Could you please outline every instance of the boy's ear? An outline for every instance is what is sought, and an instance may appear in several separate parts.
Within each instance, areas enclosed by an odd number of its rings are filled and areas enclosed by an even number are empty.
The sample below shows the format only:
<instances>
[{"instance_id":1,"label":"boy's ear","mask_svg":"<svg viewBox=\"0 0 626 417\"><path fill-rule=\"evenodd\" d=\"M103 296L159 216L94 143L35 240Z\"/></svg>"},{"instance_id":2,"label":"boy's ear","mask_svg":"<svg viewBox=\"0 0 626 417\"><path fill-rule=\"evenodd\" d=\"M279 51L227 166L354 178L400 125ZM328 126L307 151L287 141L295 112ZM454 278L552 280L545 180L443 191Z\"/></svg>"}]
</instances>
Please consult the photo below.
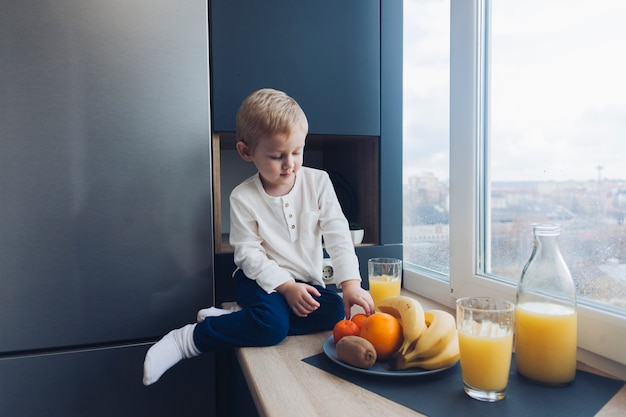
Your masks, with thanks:
<instances>
[{"instance_id":1,"label":"boy's ear","mask_svg":"<svg viewBox=\"0 0 626 417\"><path fill-rule=\"evenodd\" d=\"M238 141L236 144L236 148L240 156L246 161L252 161L252 156L249 147L242 141Z\"/></svg>"}]
</instances>

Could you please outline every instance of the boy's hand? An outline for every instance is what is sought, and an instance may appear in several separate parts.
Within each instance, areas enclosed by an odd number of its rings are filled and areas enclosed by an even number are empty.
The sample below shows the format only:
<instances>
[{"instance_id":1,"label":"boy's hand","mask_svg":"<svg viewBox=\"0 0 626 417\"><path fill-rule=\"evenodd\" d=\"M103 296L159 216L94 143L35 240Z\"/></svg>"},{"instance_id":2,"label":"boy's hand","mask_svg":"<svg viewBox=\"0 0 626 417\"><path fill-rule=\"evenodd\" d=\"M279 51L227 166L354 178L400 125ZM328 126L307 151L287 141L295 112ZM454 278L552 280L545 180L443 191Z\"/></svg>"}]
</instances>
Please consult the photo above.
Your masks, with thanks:
<instances>
[{"instance_id":1,"label":"boy's hand","mask_svg":"<svg viewBox=\"0 0 626 417\"><path fill-rule=\"evenodd\" d=\"M360 306L368 316L375 312L373 301L369 293L360 286L360 280L354 279L341 282L341 286L343 293L343 298L345 315L348 320L351 316L351 308L354 304Z\"/></svg>"},{"instance_id":2,"label":"boy's hand","mask_svg":"<svg viewBox=\"0 0 626 417\"><path fill-rule=\"evenodd\" d=\"M305 317L312 312L316 310L320 306L319 302L314 299L311 294L320 297L321 295L317 289L310 285L293 281L289 281L276 288L277 292L284 296L288 304L296 316L301 317Z\"/></svg>"}]
</instances>

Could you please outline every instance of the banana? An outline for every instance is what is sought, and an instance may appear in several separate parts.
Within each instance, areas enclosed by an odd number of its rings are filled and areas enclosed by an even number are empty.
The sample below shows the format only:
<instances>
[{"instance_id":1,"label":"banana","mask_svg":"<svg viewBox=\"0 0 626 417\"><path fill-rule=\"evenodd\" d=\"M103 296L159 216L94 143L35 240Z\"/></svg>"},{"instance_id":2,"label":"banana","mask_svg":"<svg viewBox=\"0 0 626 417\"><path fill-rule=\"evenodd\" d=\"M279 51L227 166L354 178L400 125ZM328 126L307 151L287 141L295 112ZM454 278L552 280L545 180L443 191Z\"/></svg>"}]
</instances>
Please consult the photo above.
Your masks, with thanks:
<instances>
[{"instance_id":1,"label":"banana","mask_svg":"<svg viewBox=\"0 0 626 417\"><path fill-rule=\"evenodd\" d=\"M413 368L422 368L428 370L432 370L454 365L460 358L458 337L456 329L452 333L452 337L442 350L437 353L433 356L425 358L418 358L408 361L404 361L400 360L396 362L394 368L399 370Z\"/></svg>"},{"instance_id":2,"label":"banana","mask_svg":"<svg viewBox=\"0 0 626 417\"><path fill-rule=\"evenodd\" d=\"M420 303L416 300L412 298L404 296L392 296L384 299L378 306L379 311L393 315L399 320L403 330L403 342L399 350L400 354L404 355L412 345L414 345L426 329L426 324L424 311Z\"/></svg>"},{"instance_id":3,"label":"banana","mask_svg":"<svg viewBox=\"0 0 626 417\"><path fill-rule=\"evenodd\" d=\"M424 314L427 327L417 341L413 350L403 355L406 362L411 362L415 359L428 358L442 351L448 345L450 341L456 334L456 322L454 316L445 311L439 310L428 310Z\"/></svg>"}]
</instances>

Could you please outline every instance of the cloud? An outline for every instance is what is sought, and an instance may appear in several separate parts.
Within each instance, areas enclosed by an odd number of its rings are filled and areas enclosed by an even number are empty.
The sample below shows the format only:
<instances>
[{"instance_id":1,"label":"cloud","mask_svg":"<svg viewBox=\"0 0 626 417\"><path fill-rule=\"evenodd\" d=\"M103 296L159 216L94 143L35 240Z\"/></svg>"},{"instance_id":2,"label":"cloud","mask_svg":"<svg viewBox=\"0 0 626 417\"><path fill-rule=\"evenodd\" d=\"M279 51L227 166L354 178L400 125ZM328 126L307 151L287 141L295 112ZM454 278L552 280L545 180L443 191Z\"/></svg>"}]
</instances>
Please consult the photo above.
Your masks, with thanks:
<instances>
[{"instance_id":1,"label":"cloud","mask_svg":"<svg viewBox=\"0 0 626 417\"><path fill-rule=\"evenodd\" d=\"M626 179L626 164L622 162L626 149L626 76L626 62L621 51L626 40L626 28L621 21L626 13L626 2L598 0L590 10L587 2L565 1L547 4L539 0L531 0L524 2L495 3L492 18L494 38L491 45L490 142L492 159L490 167L493 180L589 180L597 177L597 166L602 165L604 178ZM431 171L442 179L448 178L449 89L449 1L405 1L405 13L404 138L404 155L405 177Z\"/></svg>"}]
</instances>

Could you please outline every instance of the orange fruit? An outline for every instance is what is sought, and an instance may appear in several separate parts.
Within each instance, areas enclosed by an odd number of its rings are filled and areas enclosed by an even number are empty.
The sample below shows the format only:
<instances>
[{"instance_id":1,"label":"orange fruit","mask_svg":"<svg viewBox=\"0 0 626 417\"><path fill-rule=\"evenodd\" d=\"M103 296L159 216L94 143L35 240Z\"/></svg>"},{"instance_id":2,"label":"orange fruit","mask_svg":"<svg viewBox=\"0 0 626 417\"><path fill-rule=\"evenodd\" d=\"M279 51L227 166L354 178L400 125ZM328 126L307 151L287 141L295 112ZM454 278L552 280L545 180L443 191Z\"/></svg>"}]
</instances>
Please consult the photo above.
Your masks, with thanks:
<instances>
[{"instance_id":1,"label":"orange fruit","mask_svg":"<svg viewBox=\"0 0 626 417\"><path fill-rule=\"evenodd\" d=\"M369 341L374 347L377 353L378 358L382 360L389 359L393 353L399 349L403 341L403 337L402 328L398 320L393 316L387 313L378 312L371 315L363 322L359 335Z\"/></svg>"},{"instance_id":2,"label":"orange fruit","mask_svg":"<svg viewBox=\"0 0 626 417\"><path fill-rule=\"evenodd\" d=\"M336 323L333 328L333 337L336 344L343 337L351 335L358 336L360 329L358 325L351 320L343 319Z\"/></svg>"},{"instance_id":3,"label":"orange fruit","mask_svg":"<svg viewBox=\"0 0 626 417\"><path fill-rule=\"evenodd\" d=\"M351 319L351 321L355 322L359 327L360 328L361 328L363 323L367 318L368 316L362 313L357 313L359 314L355 314Z\"/></svg>"}]
</instances>

